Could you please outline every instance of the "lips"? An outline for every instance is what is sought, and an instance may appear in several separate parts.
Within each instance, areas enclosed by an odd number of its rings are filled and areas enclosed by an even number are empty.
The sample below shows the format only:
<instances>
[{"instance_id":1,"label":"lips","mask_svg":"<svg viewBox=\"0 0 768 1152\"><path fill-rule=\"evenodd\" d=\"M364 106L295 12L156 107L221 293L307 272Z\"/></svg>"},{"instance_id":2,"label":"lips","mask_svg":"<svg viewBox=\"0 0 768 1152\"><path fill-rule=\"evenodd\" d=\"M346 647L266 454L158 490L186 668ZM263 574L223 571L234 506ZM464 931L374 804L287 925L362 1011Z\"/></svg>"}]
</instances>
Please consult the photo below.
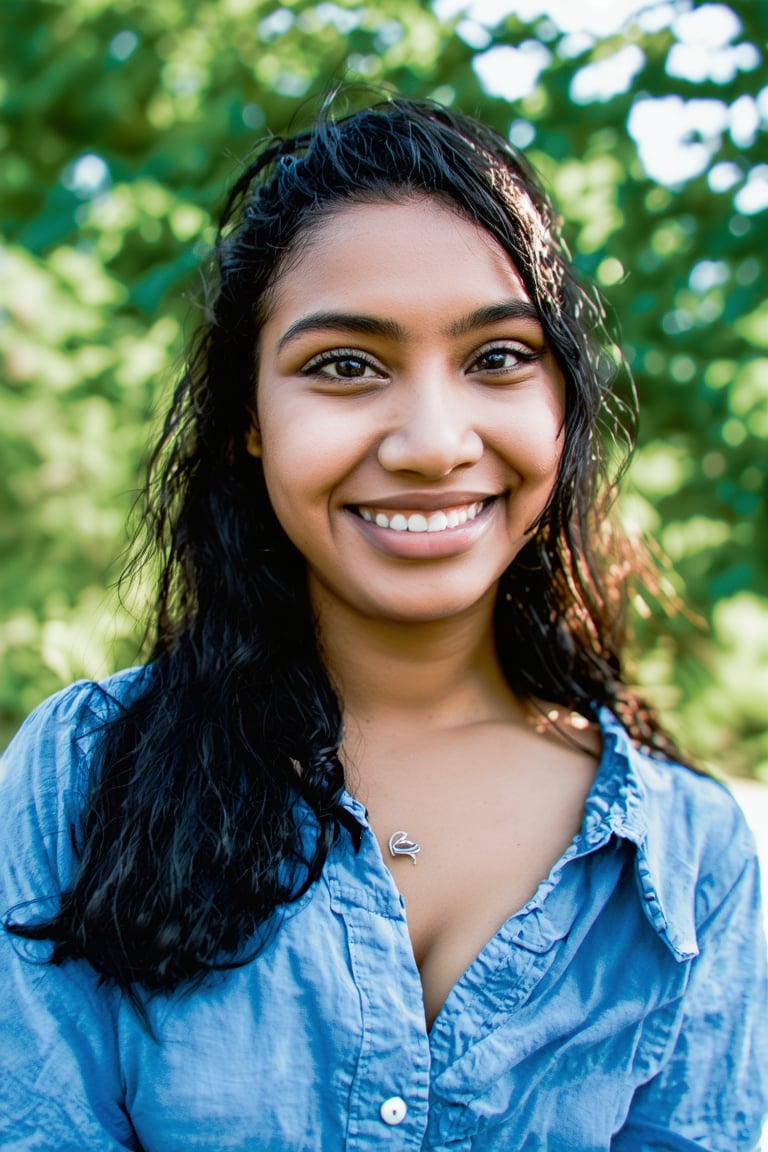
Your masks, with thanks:
<instances>
[{"instance_id":1,"label":"lips","mask_svg":"<svg viewBox=\"0 0 768 1152\"><path fill-rule=\"evenodd\" d=\"M362 519L379 527L401 533L430 534L443 532L450 529L458 528L475 519L490 501L486 500L479 500L469 503L433 510L387 509L375 506L358 505L355 510Z\"/></svg>"}]
</instances>

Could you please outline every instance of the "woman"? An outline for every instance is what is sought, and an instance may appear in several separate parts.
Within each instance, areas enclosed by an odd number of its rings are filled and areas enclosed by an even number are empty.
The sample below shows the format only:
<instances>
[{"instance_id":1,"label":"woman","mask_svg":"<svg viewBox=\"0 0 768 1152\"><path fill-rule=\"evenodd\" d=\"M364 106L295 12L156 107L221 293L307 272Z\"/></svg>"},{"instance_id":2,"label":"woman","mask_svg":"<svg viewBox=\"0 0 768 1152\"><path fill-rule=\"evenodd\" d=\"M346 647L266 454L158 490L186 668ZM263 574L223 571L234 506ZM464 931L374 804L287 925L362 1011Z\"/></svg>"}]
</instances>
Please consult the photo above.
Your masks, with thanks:
<instances>
[{"instance_id":1,"label":"woman","mask_svg":"<svg viewBox=\"0 0 768 1152\"><path fill-rule=\"evenodd\" d=\"M573 278L548 202L521 157L493 132L435 106L396 99L264 147L231 193L217 247L218 284L155 454L149 492L155 546L162 560L153 658L147 667L62 692L32 715L8 753L4 783L2 1132L13 1148L182 1150L397 1149L738 1149L754 1147L766 1094L758 1048L765 988L754 849L739 812L721 786L676 763L673 746L621 680L624 550L608 533L611 458L626 422L599 302Z\"/></svg>"}]
</instances>

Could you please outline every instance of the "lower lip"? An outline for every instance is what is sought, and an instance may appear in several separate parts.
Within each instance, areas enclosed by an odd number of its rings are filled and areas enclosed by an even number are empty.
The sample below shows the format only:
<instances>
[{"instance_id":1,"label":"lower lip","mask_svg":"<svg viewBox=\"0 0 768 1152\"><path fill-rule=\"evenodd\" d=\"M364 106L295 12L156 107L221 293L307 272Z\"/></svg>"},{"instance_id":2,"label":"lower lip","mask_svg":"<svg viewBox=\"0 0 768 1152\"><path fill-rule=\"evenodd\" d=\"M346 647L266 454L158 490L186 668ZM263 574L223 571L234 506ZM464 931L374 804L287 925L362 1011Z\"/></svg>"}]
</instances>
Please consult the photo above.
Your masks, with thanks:
<instances>
[{"instance_id":1,"label":"lower lip","mask_svg":"<svg viewBox=\"0 0 768 1152\"><path fill-rule=\"evenodd\" d=\"M493 510L497 502L495 498L483 507L476 517L455 528L447 528L441 531L416 533L405 530L399 531L378 526L375 522L364 520L354 512L349 512L360 532L379 550L395 557L416 560L440 559L464 554L472 548L488 528Z\"/></svg>"}]
</instances>

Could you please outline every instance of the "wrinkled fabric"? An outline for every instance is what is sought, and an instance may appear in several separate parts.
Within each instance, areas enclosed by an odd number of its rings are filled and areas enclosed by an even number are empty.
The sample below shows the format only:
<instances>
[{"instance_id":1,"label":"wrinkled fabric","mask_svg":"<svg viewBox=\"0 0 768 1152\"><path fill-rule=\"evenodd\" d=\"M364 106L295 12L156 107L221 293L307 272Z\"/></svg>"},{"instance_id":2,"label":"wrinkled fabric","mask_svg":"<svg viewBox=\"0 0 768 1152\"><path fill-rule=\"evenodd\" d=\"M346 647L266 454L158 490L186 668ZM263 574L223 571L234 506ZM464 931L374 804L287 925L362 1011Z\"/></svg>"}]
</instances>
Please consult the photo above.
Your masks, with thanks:
<instances>
[{"instance_id":1,"label":"wrinkled fabric","mask_svg":"<svg viewBox=\"0 0 768 1152\"><path fill-rule=\"evenodd\" d=\"M421 988L401 899L358 801L344 799L362 838L343 832L318 883L281 915L265 951L244 967L209 977L200 989L147 999L153 1037L121 994L80 961L46 965L47 945L31 944L0 930L0 1147L26 1152L196 1152L356 1152L370 1149L499 1152L672 1152L748 1150L756 1147L768 1096L765 959L755 847L737 805L718 782L639 754L612 715L602 712L603 754L580 832L527 905L507 921L457 982L429 1033L425 1026ZM0 785L0 909L23 920L51 910L76 868L71 838L82 808L96 735L106 715L139 688L144 672L133 670L97 686L83 682L48 700L29 718L4 757Z\"/></svg>"}]
</instances>

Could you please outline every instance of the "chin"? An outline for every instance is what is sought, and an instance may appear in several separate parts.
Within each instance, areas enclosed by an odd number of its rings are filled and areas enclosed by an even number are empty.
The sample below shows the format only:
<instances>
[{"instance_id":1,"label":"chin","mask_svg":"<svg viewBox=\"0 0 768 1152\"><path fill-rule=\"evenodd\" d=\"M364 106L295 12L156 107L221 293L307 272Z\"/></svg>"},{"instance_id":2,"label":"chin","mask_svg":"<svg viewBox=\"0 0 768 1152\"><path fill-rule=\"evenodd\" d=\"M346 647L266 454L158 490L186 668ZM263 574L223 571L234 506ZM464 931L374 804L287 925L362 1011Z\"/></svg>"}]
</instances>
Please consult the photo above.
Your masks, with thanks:
<instances>
[{"instance_id":1,"label":"chin","mask_svg":"<svg viewBox=\"0 0 768 1152\"><path fill-rule=\"evenodd\" d=\"M400 597L396 604L382 605L369 614L385 623L389 621L394 625L417 625L456 622L484 611L495 603L495 588L487 591L479 597L458 595L442 597L433 594L419 598Z\"/></svg>"}]
</instances>

